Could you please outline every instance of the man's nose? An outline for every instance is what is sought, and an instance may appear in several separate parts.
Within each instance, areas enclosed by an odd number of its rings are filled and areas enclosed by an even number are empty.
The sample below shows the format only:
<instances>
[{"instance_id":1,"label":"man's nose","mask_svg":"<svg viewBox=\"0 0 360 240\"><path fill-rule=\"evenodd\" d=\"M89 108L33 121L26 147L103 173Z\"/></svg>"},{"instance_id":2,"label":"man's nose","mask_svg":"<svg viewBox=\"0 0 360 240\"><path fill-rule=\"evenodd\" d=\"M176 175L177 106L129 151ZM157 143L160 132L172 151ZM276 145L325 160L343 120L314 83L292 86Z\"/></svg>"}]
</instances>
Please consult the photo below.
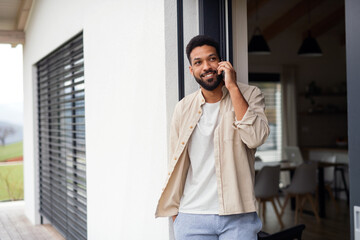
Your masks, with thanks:
<instances>
[{"instance_id":1,"label":"man's nose","mask_svg":"<svg viewBox=\"0 0 360 240\"><path fill-rule=\"evenodd\" d=\"M207 70L211 68L211 66L208 61L204 61L203 70Z\"/></svg>"}]
</instances>

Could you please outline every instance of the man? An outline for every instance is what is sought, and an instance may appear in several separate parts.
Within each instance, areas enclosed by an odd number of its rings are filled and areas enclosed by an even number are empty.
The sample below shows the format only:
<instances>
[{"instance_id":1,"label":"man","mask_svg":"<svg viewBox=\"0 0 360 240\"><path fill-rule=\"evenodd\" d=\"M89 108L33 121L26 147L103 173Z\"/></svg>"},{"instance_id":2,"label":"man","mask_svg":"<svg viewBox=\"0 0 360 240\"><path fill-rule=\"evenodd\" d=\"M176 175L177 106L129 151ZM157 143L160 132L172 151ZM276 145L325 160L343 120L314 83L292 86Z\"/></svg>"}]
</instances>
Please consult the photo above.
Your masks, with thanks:
<instances>
[{"instance_id":1,"label":"man","mask_svg":"<svg viewBox=\"0 0 360 240\"><path fill-rule=\"evenodd\" d=\"M267 119L264 113L264 98L259 88L236 83L236 74L230 62L220 60L219 44L209 37L200 35L193 38L188 44L186 50L190 65L188 69L200 86L200 90L187 96L176 105L173 116L170 132L170 157L168 177L157 207L156 217L172 216L174 223L175 240L216 240L257 239L257 234L261 229L262 225L256 213L256 202L254 194L254 155L257 147L263 143L269 134L269 129Z\"/></svg>"}]
</instances>

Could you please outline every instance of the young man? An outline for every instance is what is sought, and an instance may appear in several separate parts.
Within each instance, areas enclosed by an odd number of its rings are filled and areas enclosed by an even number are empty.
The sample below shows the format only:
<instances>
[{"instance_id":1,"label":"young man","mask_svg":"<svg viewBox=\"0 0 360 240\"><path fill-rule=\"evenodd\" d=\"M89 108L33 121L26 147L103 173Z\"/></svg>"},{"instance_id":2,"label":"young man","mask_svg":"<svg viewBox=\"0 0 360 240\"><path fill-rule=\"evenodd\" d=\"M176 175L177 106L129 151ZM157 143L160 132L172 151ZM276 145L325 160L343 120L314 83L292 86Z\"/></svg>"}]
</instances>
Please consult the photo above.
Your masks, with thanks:
<instances>
[{"instance_id":1,"label":"young man","mask_svg":"<svg viewBox=\"0 0 360 240\"><path fill-rule=\"evenodd\" d=\"M256 202L254 194L254 155L257 147L263 143L269 134L269 129L267 119L264 113L264 97L258 88L236 82L236 74L230 62L221 61L218 43L209 37L200 35L193 38L188 44L186 50L190 65L189 70L200 86L200 90L187 96L176 105L170 129L170 157L168 177L157 207L156 217L173 216L175 240L218 240L257 239L257 234L261 229L262 225L256 213Z\"/></svg>"}]
</instances>

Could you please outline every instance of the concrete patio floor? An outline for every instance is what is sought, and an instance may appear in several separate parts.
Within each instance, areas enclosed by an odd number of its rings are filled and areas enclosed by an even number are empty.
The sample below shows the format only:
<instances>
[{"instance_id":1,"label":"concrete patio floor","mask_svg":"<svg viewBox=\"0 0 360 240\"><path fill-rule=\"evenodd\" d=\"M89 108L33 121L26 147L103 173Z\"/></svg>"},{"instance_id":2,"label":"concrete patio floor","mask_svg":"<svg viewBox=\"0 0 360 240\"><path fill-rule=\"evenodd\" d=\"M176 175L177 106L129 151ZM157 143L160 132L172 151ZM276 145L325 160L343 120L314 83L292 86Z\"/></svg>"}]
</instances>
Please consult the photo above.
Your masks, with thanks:
<instances>
[{"instance_id":1,"label":"concrete patio floor","mask_svg":"<svg viewBox=\"0 0 360 240\"><path fill-rule=\"evenodd\" d=\"M4 202L0 203L0 239L3 240L65 240L52 226L48 224L38 225L32 225L26 217L24 213L25 204L24 201L18 201L14 202Z\"/></svg>"}]
</instances>

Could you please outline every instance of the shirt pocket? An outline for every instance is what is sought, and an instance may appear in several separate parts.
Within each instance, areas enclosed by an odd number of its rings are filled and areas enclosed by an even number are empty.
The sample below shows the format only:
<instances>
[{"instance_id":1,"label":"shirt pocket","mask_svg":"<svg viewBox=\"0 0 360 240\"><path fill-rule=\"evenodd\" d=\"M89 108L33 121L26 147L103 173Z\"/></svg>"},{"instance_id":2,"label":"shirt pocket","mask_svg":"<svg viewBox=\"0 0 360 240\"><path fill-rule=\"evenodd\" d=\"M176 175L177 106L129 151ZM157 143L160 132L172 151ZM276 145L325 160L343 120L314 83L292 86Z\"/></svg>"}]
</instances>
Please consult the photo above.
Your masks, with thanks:
<instances>
[{"instance_id":1,"label":"shirt pocket","mask_svg":"<svg viewBox=\"0 0 360 240\"><path fill-rule=\"evenodd\" d=\"M229 111L224 114L223 123L222 122L223 132L223 140L226 141L240 142L240 140L241 140L239 131L234 126L235 119L235 115L234 111Z\"/></svg>"}]
</instances>

